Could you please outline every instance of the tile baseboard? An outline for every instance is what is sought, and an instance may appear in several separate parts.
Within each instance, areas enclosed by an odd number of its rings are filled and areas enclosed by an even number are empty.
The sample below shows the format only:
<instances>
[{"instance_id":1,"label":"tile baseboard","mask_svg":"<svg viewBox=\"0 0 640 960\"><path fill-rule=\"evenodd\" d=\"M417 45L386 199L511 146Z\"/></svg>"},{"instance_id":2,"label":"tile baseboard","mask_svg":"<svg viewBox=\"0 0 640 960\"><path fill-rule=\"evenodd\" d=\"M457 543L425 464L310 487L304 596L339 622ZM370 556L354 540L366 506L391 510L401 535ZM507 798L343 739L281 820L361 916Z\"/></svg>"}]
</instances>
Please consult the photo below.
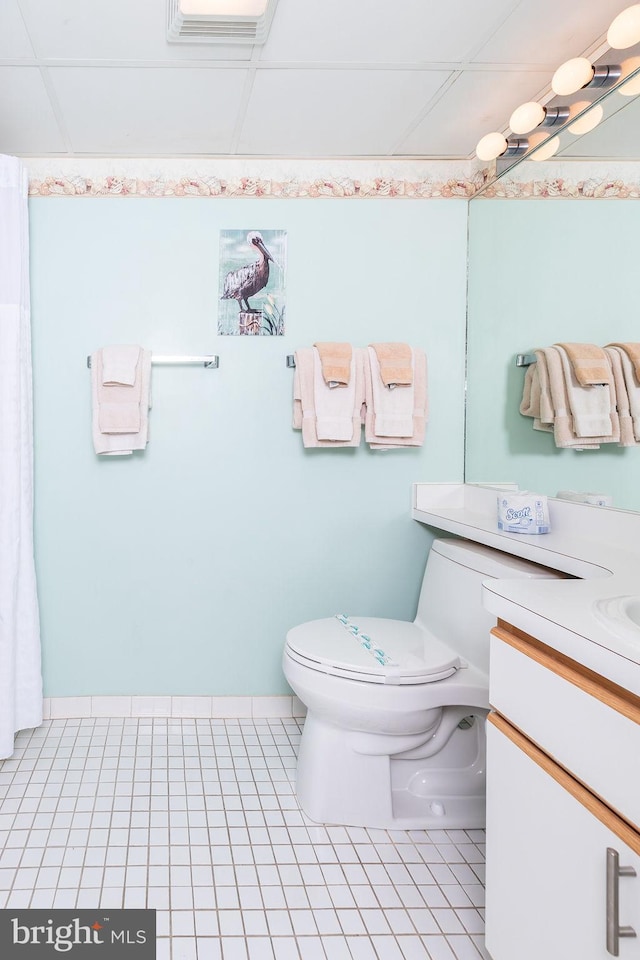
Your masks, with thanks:
<instances>
[{"instance_id":1,"label":"tile baseboard","mask_svg":"<svg viewBox=\"0 0 640 960\"><path fill-rule=\"evenodd\" d=\"M276 696L111 696L57 697L43 698L43 719L63 719L96 717L133 718L151 717L221 719L304 717L306 708L296 696Z\"/></svg>"}]
</instances>

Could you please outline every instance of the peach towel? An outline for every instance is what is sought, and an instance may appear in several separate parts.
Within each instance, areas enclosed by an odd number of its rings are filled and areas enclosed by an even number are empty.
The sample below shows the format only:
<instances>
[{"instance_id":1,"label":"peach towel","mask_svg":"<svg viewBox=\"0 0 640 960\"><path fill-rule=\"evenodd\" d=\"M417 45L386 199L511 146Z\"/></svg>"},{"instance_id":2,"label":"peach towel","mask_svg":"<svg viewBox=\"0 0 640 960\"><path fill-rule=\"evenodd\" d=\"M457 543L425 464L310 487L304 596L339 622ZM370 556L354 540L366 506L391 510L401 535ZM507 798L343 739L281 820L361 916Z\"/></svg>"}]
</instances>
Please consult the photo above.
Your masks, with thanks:
<instances>
[{"instance_id":1,"label":"peach towel","mask_svg":"<svg viewBox=\"0 0 640 960\"><path fill-rule=\"evenodd\" d=\"M633 364L637 380L640 381L640 343L630 342L626 343L613 343L606 345L610 347L617 347L624 351Z\"/></svg>"},{"instance_id":2,"label":"peach towel","mask_svg":"<svg viewBox=\"0 0 640 960\"><path fill-rule=\"evenodd\" d=\"M581 386L585 386L610 383L612 378L611 368L607 356L602 348L594 344L588 343L556 343L555 347L561 347L565 352L571 363L577 382Z\"/></svg>"},{"instance_id":3,"label":"peach towel","mask_svg":"<svg viewBox=\"0 0 640 960\"><path fill-rule=\"evenodd\" d=\"M620 426L620 445L624 447L638 445L634 432L634 424L630 409L630 403L626 385L620 350L612 346L607 346L605 350L610 359L614 378L618 414Z\"/></svg>"},{"instance_id":4,"label":"peach towel","mask_svg":"<svg viewBox=\"0 0 640 960\"><path fill-rule=\"evenodd\" d=\"M573 420L569 407L569 402L560 353L553 346L539 350L546 362L551 400L553 407L553 428L555 444L560 448L587 449L598 449L599 445L597 438L589 439L575 437Z\"/></svg>"},{"instance_id":5,"label":"peach towel","mask_svg":"<svg viewBox=\"0 0 640 960\"><path fill-rule=\"evenodd\" d=\"M318 350L322 367L322 375L328 387L332 388L342 385L346 386L350 383L352 357L353 353L351 344L335 342L317 342L312 345Z\"/></svg>"},{"instance_id":6,"label":"peach towel","mask_svg":"<svg viewBox=\"0 0 640 960\"><path fill-rule=\"evenodd\" d=\"M318 438L315 399L314 348L302 348L295 352L295 368L293 384L293 427L302 431L303 444L305 448L324 447L328 448L347 447L356 447L360 445L364 388L363 352L360 348L353 351L352 364L354 375L354 385L352 419L353 428L351 440L327 440ZM331 389L324 384L324 389L329 393Z\"/></svg>"},{"instance_id":7,"label":"peach towel","mask_svg":"<svg viewBox=\"0 0 640 960\"><path fill-rule=\"evenodd\" d=\"M404 343L375 343L369 345L375 352L380 370L380 374L383 384L387 387L393 387L397 385L411 385L413 381L412 356L411 346Z\"/></svg>"},{"instance_id":8,"label":"peach towel","mask_svg":"<svg viewBox=\"0 0 640 960\"><path fill-rule=\"evenodd\" d=\"M560 354L569 404L573 419L573 429L576 436L582 438L601 438L596 442L618 442L620 438L615 401L615 390L609 359L604 353L609 378L606 383L584 386L579 383L574 367L564 349L558 344L553 348Z\"/></svg>"},{"instance_id":9,"label":"peach towel","mask_svg":"<svg viewBox=\"0 0 640 960\"><path fill-rule=\"evenodd\" d=\"M375 405L376 397L373 386L373 377L378 375L376 352L370 348L364 358L365 404L365 439L373 450L388 450L408 446L420 446L424 443L428 411L427 388L427 362L425 352L419 348L413 348L413 406L411 435L404 437L379 435ZM400 386L392 391L392 395L412 388Z\"/></svg>"},{"instance_id":10,"label":"peach towel","mask_svg":"<svg viewBox=\"0 0 640 960\"><path fill-rule=\"evenodd\" d=\"M640 381L635 372L633 363L626 351L616 346L611 349L617 351L622 369L627 398L631 417L632 417L634 436L636 440L640 440Z\"/></svg>"}]
</instances>

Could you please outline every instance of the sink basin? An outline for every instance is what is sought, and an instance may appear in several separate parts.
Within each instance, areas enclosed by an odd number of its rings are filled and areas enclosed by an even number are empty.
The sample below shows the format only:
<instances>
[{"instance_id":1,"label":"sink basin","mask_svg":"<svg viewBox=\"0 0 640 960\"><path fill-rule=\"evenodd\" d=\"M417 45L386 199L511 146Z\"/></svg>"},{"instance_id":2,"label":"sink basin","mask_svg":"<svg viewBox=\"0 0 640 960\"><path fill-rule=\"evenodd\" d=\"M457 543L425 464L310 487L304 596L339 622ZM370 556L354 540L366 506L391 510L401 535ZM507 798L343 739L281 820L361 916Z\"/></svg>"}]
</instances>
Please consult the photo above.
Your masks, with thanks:
<instances>
[{"instance_id":1,"label":"sink basin","mask_svg":"<svg viewBox=\"0 0 640 960\"><path fill-rule=\"evenodd\" d=\"M596 619L612 633L622 639L633 640L640 643L640 596L619 596L599 600L594 603L594 612Z\"/></svg>"}]
</instances>

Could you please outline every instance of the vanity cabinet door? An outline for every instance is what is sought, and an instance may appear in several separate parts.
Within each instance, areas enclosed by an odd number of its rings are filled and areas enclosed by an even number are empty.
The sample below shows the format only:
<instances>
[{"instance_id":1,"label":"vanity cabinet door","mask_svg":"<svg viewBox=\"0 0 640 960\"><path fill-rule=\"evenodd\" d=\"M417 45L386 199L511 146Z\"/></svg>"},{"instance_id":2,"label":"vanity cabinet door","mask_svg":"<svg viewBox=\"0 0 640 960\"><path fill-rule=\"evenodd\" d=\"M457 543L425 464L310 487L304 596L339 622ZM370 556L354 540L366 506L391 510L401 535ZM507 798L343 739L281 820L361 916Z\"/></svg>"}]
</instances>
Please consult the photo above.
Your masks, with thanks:
<instances>
[{"instance_id":1,"label":"vanity cabinet door","mask_svg":"<svg viewBox=\"0 0 640 960\"><path fill-rule=\"evenodd\" d=\"M615 952L616 895L618 927L634 929L640 936L640 835L501 717L491 713L487 729L487 855L486 944L493 960L603 960L619 955L624 960L640 960L640 937L620 936ZM623 876L615 876L612 868L616 852ZM607 947L607 919L609 923L609 943Z\"/></svg>"}]
</instances>

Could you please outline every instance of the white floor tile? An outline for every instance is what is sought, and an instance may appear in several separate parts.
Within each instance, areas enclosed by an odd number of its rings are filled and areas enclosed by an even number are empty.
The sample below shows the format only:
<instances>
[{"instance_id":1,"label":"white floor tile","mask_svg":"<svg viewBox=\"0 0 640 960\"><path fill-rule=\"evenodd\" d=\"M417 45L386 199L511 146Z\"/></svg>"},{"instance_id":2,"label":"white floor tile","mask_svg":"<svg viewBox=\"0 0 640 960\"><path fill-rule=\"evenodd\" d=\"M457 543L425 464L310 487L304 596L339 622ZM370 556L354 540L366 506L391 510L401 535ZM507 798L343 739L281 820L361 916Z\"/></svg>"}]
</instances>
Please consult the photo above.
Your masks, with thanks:
<instances>
[{"instance_id":1,"label":"white floor tile","mask_svg":"<svg viewBox=\"0 0 640 960\"><path fill-rule=\"evenodd\" d=\"M52 719L17 736L15 757L0 763L0 907L156 908L159 960L487 960L483 939L484 831L387 831L312 824L298 809L293 784L301 724L290 715L299 708L294 698L127 698L66 698L48 703ZM118 702L124 716L111 716Z\"/></svg>"}]
</instances>

